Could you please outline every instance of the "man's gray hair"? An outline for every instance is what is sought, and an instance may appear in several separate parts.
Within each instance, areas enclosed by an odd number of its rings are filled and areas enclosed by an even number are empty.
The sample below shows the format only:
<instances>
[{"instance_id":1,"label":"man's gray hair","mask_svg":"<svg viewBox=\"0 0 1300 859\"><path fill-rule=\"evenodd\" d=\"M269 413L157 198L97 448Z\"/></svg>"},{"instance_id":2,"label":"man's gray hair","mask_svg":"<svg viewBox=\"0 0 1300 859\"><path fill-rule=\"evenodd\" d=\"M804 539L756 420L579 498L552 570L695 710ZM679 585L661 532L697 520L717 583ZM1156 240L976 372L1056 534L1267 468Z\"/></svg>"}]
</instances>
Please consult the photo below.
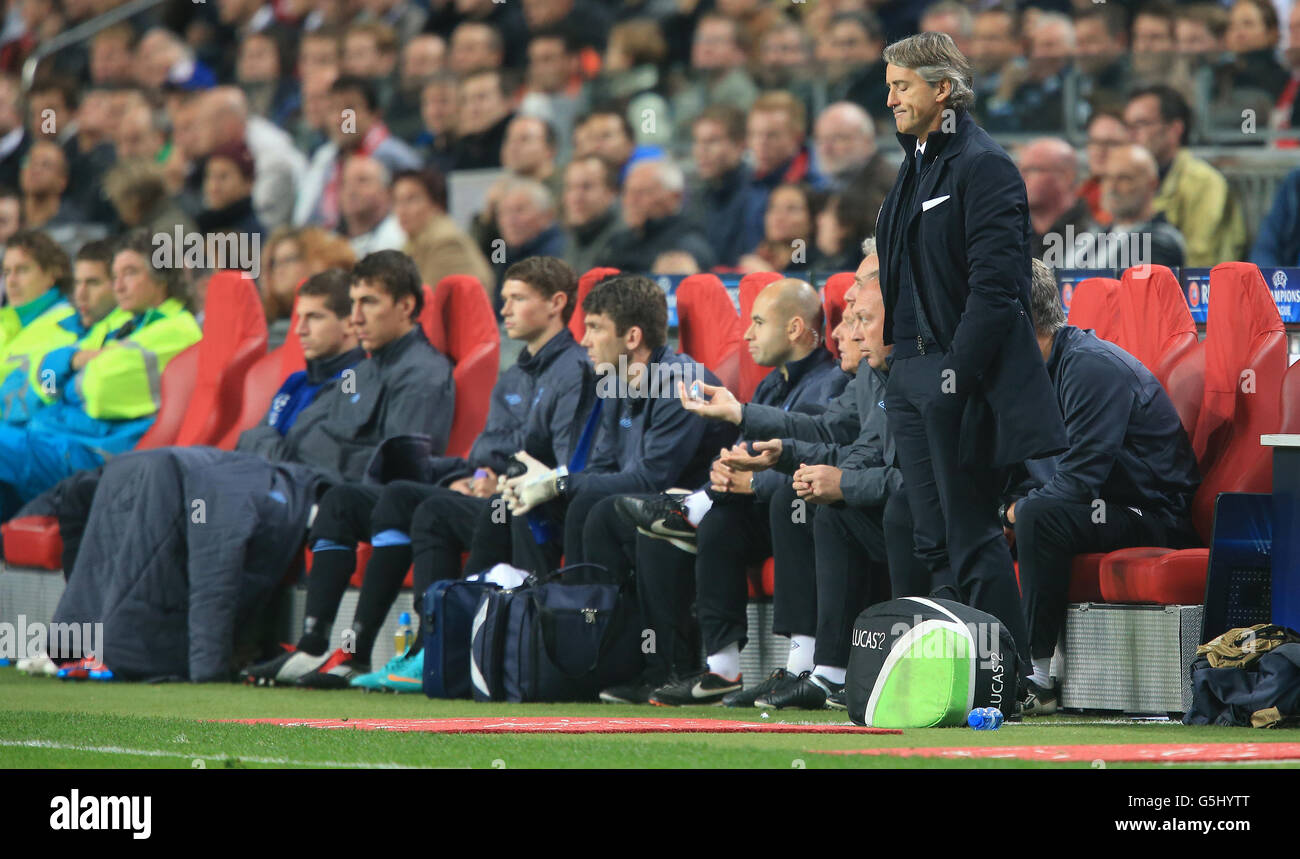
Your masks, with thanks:
<instances>
[{"instance_id":1,"label":"man's gray hair","mask_svg":"<svg viewBox=\"0 0 1300 859\"><path fill-rule=\"evenodd\" d=\"M1066 325L1066 315L1062 304L1061 295L1051 268L1039 259L1032 259L1031 294L1031 311L1036 334L1041 337L1050 336Z\"/></svg>"},{"instance_id":2,"label":"man's gray hair","mask_svg":"<svg viewBox=\"0 0 1300 859\"><path fill-rule=\"evenodd\" d=\"M861 247L863 259L877 253L876 238L873 236L863 239Z\"/></svg>"},{"instance_id":3,"label":"man's gray hair","mask_svg":"<svg viewBox=\"0 0 1300 859\"><path fill-rule=\"evenodd\" d=\"M541 182L525 177L513 177L505 181L500 199L504 199L508 195L518 192L525 192L534 204L540 210L553 213L557 211L557 206L555 198L551 191Z\"/></svg>"},{"instance_id":4,"label":"man's gray hair","mask_svg":"<svg viewBox=\"0 0 1300 859\"><path fill-rule=\"evenodd\" d=\"M642 162L654 168L656 180L665 191L675 194L685 193L685 175L681 168L673 160L665 158L659 158Z\"/></svg>"},{"instance_id":5,"label":"man's gray hair","mask_svg":"<svg viewBox=\"0 0 1300 859\"><path fill-rule=\"evenodd\" d=\"M926 83L937 87L942 80L949 80L952 88L946 104L952 108L969 108L974 102L972 69L969 61L957 48L951 37L943 33L923 32L896 42L885 48L882 56L886 63L915 71Z\"/></svg>"}]
</instances>

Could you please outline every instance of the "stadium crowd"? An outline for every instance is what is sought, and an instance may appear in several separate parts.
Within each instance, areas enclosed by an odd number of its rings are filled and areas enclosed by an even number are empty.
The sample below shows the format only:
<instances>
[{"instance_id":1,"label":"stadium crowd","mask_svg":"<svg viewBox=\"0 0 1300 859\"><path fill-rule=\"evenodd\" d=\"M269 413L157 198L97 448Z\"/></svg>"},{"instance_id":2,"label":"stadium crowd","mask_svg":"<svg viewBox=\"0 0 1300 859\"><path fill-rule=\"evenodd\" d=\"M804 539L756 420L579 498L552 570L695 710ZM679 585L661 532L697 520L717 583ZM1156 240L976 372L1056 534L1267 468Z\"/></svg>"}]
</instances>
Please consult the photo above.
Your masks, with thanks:
<instances>
[{"instance_id":1,"label":"stadium crowd","mask_svg":"<svg viewBox=\"0 0 1300 859\"><path fill-rule=\"evenodd\" d=\"M1071 445L1053 464L1031 461L1007 485L999 518L1019 552L1023 610L1004 617L1023 653L1029 714L1053 712L1057 694L1047 668L1061 625L1070 555L1127 545L1195 545L1188 509L1199 478L1186 433L1159 380L1121 349L1066 324L1052 268L1116 268L1143 261L1175 267L1248 259L1260 265L1300 265L1300 168L1286 177L1254 236L1225 176L1190 148L1200 137L1237 128L1236 146L1287 149L1300 85L1300 19L1287 2L1169 3L678 0L484 0L162 3L42 58L28 87L23 63L53 37L120 5L112 0L31 0L11 5L0 45L0 521L32 502L56 507L64 534L69 609L103 610L89 584L127 561L78 555L77 545L103 547L115 528L185 530L172 516L127 523L95 508L96 487L106 481L145 508L163 491L162 458L261 511L268 479L287 507L240 523L254 539L313 549L303 633L293 649L244 669L247 679L309 686L419 689L423 641L385 667L370 664L377 632L413 567L416 608L430 583L508 562L530 571L590 560L632 577L644 617L663 643L641 676L601 694L612 702L842 707L850 627L861 608L894 595L938 593L975 600L942 546L922 545L884 408L891 358L889 248L875 244L877 213L907 172L886 136L904 131L885 46L918 32L947 32L975 86L956 111L1014 146L1028 216L1032 323ZM206 283L217 269L252 270L269 324L301 341L307 368L286 379L260 426L243 433L235 451L196 457L162 451L125 456L151 426L167 364L202 337ZM613 366L624 382L696 364L671 346L665 292L651 276L778 271L743 322L752 359L772 371L744 405L707 370L698 395L604 398L596 373ZM452 274L476 278L521 355L496 381L485 426L466 459L445 457L455 395L451 364L419 326L425 291ZM747 566L775 556L775 631L792 639L788 664L758 685L742 684ZM373 546L346 650L329 643L362 541ZM832 351L827 350L820 275L856 272ZM1070 524L1098 496L1122 512L1100 531ZM583 271L613 268L582 300L583 336L569 333ZM419 468L384 441L426 435ZM816 509L806 522L787 515L797 499ZM386 454L384 485L371 482L376 454ZM1112 255L1133 245L1148 249L1140 259Z\"/></svg>"}]
</instances>

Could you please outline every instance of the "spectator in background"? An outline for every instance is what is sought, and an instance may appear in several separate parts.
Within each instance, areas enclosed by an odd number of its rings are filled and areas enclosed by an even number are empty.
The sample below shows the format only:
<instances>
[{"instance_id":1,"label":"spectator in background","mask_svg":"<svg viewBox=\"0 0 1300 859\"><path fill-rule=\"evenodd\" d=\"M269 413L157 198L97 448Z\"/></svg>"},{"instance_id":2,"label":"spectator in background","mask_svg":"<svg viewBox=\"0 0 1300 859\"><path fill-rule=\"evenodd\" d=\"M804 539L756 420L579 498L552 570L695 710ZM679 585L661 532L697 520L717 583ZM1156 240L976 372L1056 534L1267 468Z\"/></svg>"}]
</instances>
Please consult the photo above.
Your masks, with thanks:
<instances>
[{"instance_id":1,"label":"spectator in background","mask_svg":"<svg viewBox=\"0 0 1300 859\"><path fill-rule=\"evenodd\" d=\"M1250 254L1250 261L1259 266L1300 266L1300 168L1288 174L1277 189L1271 207L1261 223L1255 243ZM0 197L0 205L6 202Z\"/></svg>"},{"instance_id":2,"label":"spectator in background","mask_svg":"<svg viewBox=\"0 0 1300 859\"><path fill-rule=\"evenodd\" d=\"M804 104L806 116L814 114L818 105L820 83L814 80L812 39L806 31L793 21L782 18L759 38L758 58L752 73L754 82L761 91L774 90L787 90Z\"/></svg>"},{"instance_id":3,"label":"spectator in background","mask_svg":"<svg viewBox=\"0 0 1300 859\"><path fill-rule=\"evenodd\" d=\"M578 99L584 108L596 104L610 110L619 110L637 130L636 141L643 143L668 142L671 138L669 102L664 98L667 88L661 69L668 54L668 48L657 24L649 19L637 18L616 24L610 32L600 74L588 81Z\"/></svg>"},{"instance_id":4,"label":"spectator in background","mask_svg":"<svg viewBox=\"0 0 1300 859\"><path fill-rule=\"evenodd\" d=\"M620 188L625 181L631 166L641 161L662 158L664 153L658 146L636 144L633 130L625 114L620 111L601 107L583 115L575 122L573 158L595 155L610 164L618 173Z\"/></svg>"},{"instance_id":5,"label":"spectator in background","mask_svg":"<svg viewBox=\"0 0 1300 859\"><path fill-rule=\"evenodd\" d=\"M1076 41L1075 60L1079 74L1079 95L1094 104L1117 105L1128 85L1129 68L1128 57L1128 33L1126 17L1122 9L1109 5L1097 5L1077 11L1074 16L1075 37Z\"/></svg>"},{"instance_id":6,"label":"spectator in background","mask_svg":"<svg viewBox=\"0 0 1300 859\"><path fill-rule=\"evenodd\" d=\"M1016 160L1025 185L1032 236L1030 251L1032 258L1044 259L1044 254L1054 247L1056 256L1045 260L1054 267L1075 268L1073 253L1075 244L1070 235L1080 236L1087 231L1091 218L1087 203L1077 195L1077 157L1074 149L1065 140L1053 137L1035 139L1020 149Z\"/></svg>"},{"instance_id":7,"label":"spectator in background","mask_svg":"<svg viewBox=\"0 0 1300 859\"><path fill-rule=\"evenodd\" d=\"M132 77L132 67L134 58L135 32L129 23L123 22L109 27L93 35L90 40L89 57L90 82L92 86L99 86L126 81Z\"/></svg>"},{"instance_id":8,"label":"spectator in background","mask_svg":"<svg viewBox=\"0 0 1300 859\"><path fill-rule=\"evenodd\" d=\"M21 163L31 144L31 137L25 129L20 104L19 82L16 76L6 73L0 75L0 186L18 187L18 176Z\"/></svg>"},{"instance_id":9,"label":"spectator in background","mask_svg":"<svg viewBox=\"0 0 1300 859\"><path fill-rule=\"evenodd\" d=\"M514 116L507 125L500 158L502 166L513 175L542 182L557 199L562 189L562 177L557 168L556 161L558 141L555 131L544 119L528 116Z\"/></svg>"},{"instance_id":10,"label":"spectator in background","mask_svg":"<svg viewBox=\"0 0 1300 859\"><path fill-rule=\"evenodd\" d=\"M737 21L720 14L706 14L699 19L692 44L691 65L691 82L673 96L671 104L676 140L689 139L693 119L708 106L725 105L747 112L758 95L758 90L746 71L747 57L742 28Z\"/></svg>"},{"instance_id":11,"label":"spectator in background","mask_svg":"<svg viewBox=\"0 0 1300 859\"><path fill-rule=\"evenodd\" d=\"M1296 112L1297 96L1300 92L1300 12L1293 10L1288 22L1288 46L1283 54L1289 71L1284 87L1273 108L1270 123L1271 128L1278 131L1286 131L1300 128L1300 116ZM1279 148L1294 148L1300 145L1294 140L1278 140L1275 145Z\"/></svg>"},{"instance_id":12,"label":"spectator in background","mask_svg":"<svg viewBox=\"0 0 1300 859\"><path fill-rule=\"evenodd\" d=\"M297 70L299 82L299 116L295 127L292 131L297 149L305 153L311 153L328 140L326 125L331 120L332 102L331 88L339 75L341 48L341 35L330 27L304 33L298 45Z\"/></svg>"},{"instance_id":13,"label":"spectator in background","mask_svg":"<svg viewBox=\"0 0 1300 859\"><path fill-rule=\"evenodd\" d=\"M376 95L369 83L358 78L340 77L331 87L332 100L331 115L325 126L331 140L315 152L302 182L294 209L293 222L299 225L310 223L323 225L332 229L339 224L338 196L343 162L349 156L370 156L381 162L390 173L403 169L413 169L419 166L419 156L405 143L391 135L377 113Z\"/></svg>"},{"instance_id":14,"label":"spectator in background","mask_svg":"<svg viewBox=\"0 0 1300 859\"><path fill-rule=\"evenodd\" d=\"M1213 61L1225 50L1224 38L1228 24L1228 13L1222 6L1204 2L1190 5L1180 5L1175 12L1175 49L1178 54Z\"/></svg>"},{"instance_id":15,"label":"spectator in background","mask_svg":"<svg viewBox=\"0 0 1300 859\"><path fill-rule=\"evenodd\" d=\"M622 191L621 206L625 227L612 236L603 258L597 259L597 264L611 266L626 272L649 272L659 254L669 250L682 250L690 252L702 269L714 267L716 256L704 232L682 212L685 183L684 173L673 161L663 159L638 162L629 171Z\"/></svg>"},{"instance_id":16,"label":"spectator in background","mask_svg":"<svg viewBox=\"0 0 1300 859\"><path fill-rule=\"evenodd\" d=\"M716 254L718 264L727 267L735 266L742 255L751 248L745 245L744 221L752 171L744 162L745 144L745 114L733 107L721 105L708 107L696 117L692 127L692 157L696 170L695 183L689 195L691 218L703 227L706 238Z\"/></svg>"},{"instance_id":17,"label":"spectator in background","mask_svg":"<svg viewBox=\"0 0 1300 859\"><path fill-rule=\"evenodd\" d=\"M104 191L122 224L129 229L142 227L151 235L159 233L173 234L178 226L186 233L195 231L195 223L172 199L168 191L162 167L151 161L139 159L119 162L104 177Z\"/></svg>"},{"instance_id":18,"label":"spectator in background","mask_svg":"<svg viewBox=\"0 0 1300 859\"><path fill-rule=\"evenodd\" d=\"M768 196L777 185L805 182L815 185L821 185L820 177L811 173L810 155L805 147L806 119L802 104L789 93L778 91L763 94L756 100L747 117L747 144L754 173L746 197L742 245L753 249L764 236L763 222Z\"/></svg>"},{"instance_id":19,"label":"spectator in background","mask_svg":"<svg viewBox=\"0 0 1300 859\"><path fill-rule=\"evenodd\" d=\"M1023 63L1019 37L1019 22L1015 13L1004 8L995 6L984 10L975 15L969 56L976 78L980 83L973 111L986 120L989 115L989 103L994 100L1002 85L1004 72ZM1014 77L1018 72L1013 70L1010 74Z\"/></svg>"},{"instance_id":20,"label":"spectator in background","mask_svg":"<svg viewBox=\"0 0 1300 859\"><path fill-rule=\"evenodd\" d=\"M52 140L66 146L76 132L76 111L79 101L79 88L75 81L55 76L49 76L36 79L26 97L28 129L34 139Z\"/></svg>"},{"instance_id":21,"label":"spectator in background","mask_svg":"<svg viewBox=\"0 0 1300 859\"><path fill-rule=\"evenodd\" d=\"M422 131L413 141L416 150L427 164L445 173L453 167L453 146L456 130L458 85L454 75L449 72L443 72L435 75L422 86L420 93L420 118L422 125Z\"/></svg>"},{"instance_id":22,"label":"spectator in background","mask_svg":"<svg viewBox=\"0 0 1300 859\"><path fill-rule=\"evenodd\" d=\"M970 9L955 0L940 0L927 6L919 19L918 32L943 32L951 37L959 50L965 55L969 55L970 48L974 33L973 15Z\"/></svg>"},{"instance_id":23,"label":"spectator in background","mask_svg":"<svg viewBox=\"0 0 1300 859\"><path fill-rule=\"evenodd\" d=\"M451 33L447 62L448 68L457 75L465 76L475 72L501 69L504 58L504 44L500 33L490 24L472 21L465 21L457 26Z\"/></svg>"},{"instance_id":24,"label":"spectator in background","mask_svg":"<svg viewBox=\"0 0 1300 859\"><path fill-rule=\"evenodd\" d=\"M897 171L877 151L874 123L865 111L852 102L841 102L828 106L817 119L814 125L814 148L816 156L816 172L831 190L842 191L851 186L878 190L881 203L892 185Z\"/></svg>"},{"instance_id":25,"label":"spectator in background","mask_svg":"<svg viewBox=\"0 0 1300 859\"><path fill-rule=\"evenodd\" d=\"M1173 6L1163 0L1153 0L1138 8L1131 22L1131 71L1130 88L1164 84L1179 90L1187 98L1192 86L1189 70L1185 60L1176 54L1175 21Z\"/></svg>"},{"instance_id":26,"label":"spectator in background","mask_svg":"<svg viewBox=\"0 0 1300 859\"><path fill-rule=\"evenodd\" d=\"M1192 121L1191 110L1180 93L1168 86L1154 86L1138 90L1131 95L1124 111L1125 121L1135 142L1145 147L1156 161L1162 182L1153 207L1183 234L1187 248L1187 265L1195 267L1210 267L1220 262L1239 259L1245 249L1246 231L1242 214L1223 175L1207 162L1194 156L1187 146Z\"/></svg>"},{"instance_id":27,"label":"spectator in background","mask_svg":"<svg viewBox=\"0 0 1300 859\"><path fill-rule=\"evenodd\" d=\"M193 49L174 33L163 27L155 27L146 32L136 46L132 67L135 81L141 86L153 91L158 91L168 84L190 91L209 88L216 84L216 75L197 58Z\"/></svg>"},{"instance_id":28,"label":"spectator in background","mask_svg":"<svg viewBox=\"0 0 1300 859\"><path fill-rule=\"evenodd\" d=\"M583 273L594 267L597 260L603 257L611 237L623 226L619 216L617 175L609 164L594 155L590 155L570 161L563 173L563 218L567 234L567 244L563 258L576 272Z\"/></svg>"},{"instance_id":29,"label":"spectator in background","mask_svg":"<svg viewBox=\"0 0 1300 859\"><path fill-rule=\"evenodd\" d=\"M394 94L392 77L396 67L398 46L397 35L393 29L386 24L371 20L352 23L344 32L340 69L342 74L367 80L375 87L380 111L386 112L391 104Z\"/></svg>"},{"instance_id":30,"label":"spectator in background","mask_svg":"<svg viewBox=\"0 0 1300 859\"><path fill-rule=\"evenodd\" d=\"M409 40L402 49L399 81L385 115L390 131L403 140L414 142L419 138L423 129L421 113L421 92L425 83L444 70L446 59L446 43L440 36L433 34L421 34Z\"/></svg>"},{"instance_id":31,"label":"spectator in background","mask_svg":"<svg viewBox=\"0 0 1300 859\"><path fill-rule=\"evenodd\" d=\"M374 157L357 154L349 157L343 166L339 202L341 217L341 230L348 239L358 259L380 250L400 250L407 240L392 210L391 175L386 167Z\"/></svg>"},{"instance_id":32,"label":"spectator in background","mask_svg":"<svg viewBox=\"0 0 1300 859\"><path fill-rule=\"evenodd\" d=\"M52 38L64 29L64 21L60 7L52 0L23 0L15 4L8 4L11 10L16 7L18 28L9 31L13 37L0 46L0 69L9 72L19 72L28 57L40 43ZM9 20L12 27L15 17L11 14Z\"/></svg>"},{"instance_id":33,"label":"spectator in background","mask_svg":"<svg viewBox=\"0 0 1300 859\"><path fill-rule=\"evenodd\" d=\"M1231 54L1217 70L1216 98L1230 105L1239 126L1241 113L1245 107L1263 103L1257 110L1267 111L1278 99L1286 85L1287 73L1277 60L1276 53L1280 36L1278 13L1271 0L1236 0L1230 8L1224 45Z\"/></svg>"},{"instance_id":34,"label":"spectator in background","mask_svg":"<svg viewBox=\"0 0 1300 859\"><path fill-rule=\"evenodd\" d=\"M238 87L220 86L204 94L199 102L200 122L205 123L209 145L213 148L241 143L251 152L256 168L252 197L258 221L269 229L290 221L293 211L293 203L307 168L306 158L294 148L288 134L265 118L250 114L245 94Z\"/></svg>"},{"instance_id":35,"label":"spectator in background","mask_svg":"<svg viewBox=\"0 0 1300 859\"><path fill-rule=\"evenodd\" d=\"M1121 114L1107 110L1096 110L1091 115L1086 129L1087 137L1086 150L1088 177L1081 182L1076 192L1079 197L1087 203L1094 221L1100 223L1108 223L1110 219L1101 202L1101 178L1105 171L1106 160L1115 147L1126 145L1132 141Z\"/></svg>"},{"instance_id":36,"label":"spectator in background","mask_svg":"<svg viewBox=\"0 0 1300 859\"><path fill-rule=\"evenodd\" d=\"M268 120L281 127L287 126L300 107L300 96L296 91L295 82L287 72L285 60L286 53L282 42L270 32L251 33L239 43L235 73L236 82L243 91L248 101L250 113Z\"/></svg>"},{"instance_id":37,"label":"spectator in background","mask_svg":"<svg viewBox=\"0 0 1300 859\"><path fill-rule=\"evenodd\" d=\"M1125 268L1133 265L1154 264L1177 268L1185 264L1185 244L1181 233L1167 221L1164 215L1155 211L1153 203L1159 184L1158 171L1154 160L1146 149L1135 144L1125 144L1112 149L1107 158L1102 176L1103 203L1113 219L1107 228L1095 223L1093 233L1101 233L1104 229L1111 234L1105 241L1097 238L1092 268Z\"/></svg>"},{"instance_id":38,"label":"spectator in background","mask_svg":"<svg viewBox=\"0 0 1300 859\"><path fill-rule=\"evenodd\" d=\"M453 274L465 274L479 279L490 298L494 292L495 276L489 263L472 239L447 214L447 191L445 178L436 170L424 168L399 172L392 183L394 213L407 240L402 250L414 260L424 283L434 286L444 277Z\"/></svg>"},{"instance_id":39,"label":"spectator in background","mask_svg":"<svg viewBox=\"0 0 1300 859\"><path fill-rule=\"evenodd\" d=\"M39 229L59 244L68 255L72 256L85 242L105 237L108 231L104 225L88 223L85 213L73 202L65 198L69 180L68 163L63 150L57 143L49 140L37 140L26 154L20 174L20 188L23 194L23 206L25 225L28 229Z\"/></svg>"},{"instance_id":40,"label":"spectator in background","mask_svg":"<svg viewBox=\"0 0 1300 859\"><path fill-rule=\"evenodd\" d=\"M428 19L428 14L421 4L404 0L362 0L358 21L378 21L391 28L400 43L404 45L419 37Z\"/></svg>"},{"instance_id":41,"label":"spectator in background","mask_svg":"<svg viewBox=\"0 0 1300 859\"><path fill-rule=\"evenodd\" d=\"M461 80L458 93L457 136L452 149L452 159L455 170L497 168L501 166L501 153L507 126L513 116L501 72L493 70L482 70L465 75Z\"/></svg>"},{"instance_id":42,"label":"spectator in background","mask_svg":"<svg viewBox=\"0 0 1300 859\"><path fill-rule=\"evenodd\" d=\"M873 235L879 206L874 195L869 195L860 188L851 188L842 193L833 194L828 198L816 216L815 231L816 248L818 252L817 267L826 272L855 272L862 261L862 238Z\"/></svg>"},{"instance_id":43,"label":"spectator in background","mask_svg":"<svg viewBox=\"0 0 1300 859\"><path fill-rule=\"evenodd\" d=\"M651 270L651 275L686 276L702 273L693 255L686 251L674 250L662 253L656 257Z\"/></svg>"},{"instance_id":44,"label":"spectator in background","mask_svg":"<svg viewBox=\"0 0 1300 859\"><path fill-rule=\"evenodd\" d=\"M350 270L356 261L356 256L346 239L317 227L281 227L273 232L264 246L263 280L261 290L269 321L286 320L291 316L298 286L309 277L331 268Z\"/></svg>"},{"instance_id":45,"label":"spectator in background","mask_svg":"<svg viewBox=\"0 0 1300 859\"><path fill-rule=\"evenodd\" d=\"M204 208L197 218L198 229L206 235L233 233L255 238L259 248L265 230L264 226L255 213L253 199L255 167L253 156L247 145L239 139L217 145L204 161L203 201Z\"/></svg>"},{"instance_id":46,"label":"spectator in background","mask_svg":"<svg viewBox=\"0 0 1300 859\"><path fill-rule=\"evenodd\" d=\"M839 13L832 16L827 30L819 43L818 54L823 63L826 79L824 103L851 100L876 118L885 120L893 115L887 106L888 90L885 80L885 65L881 58L885 42L883 29L878 19L870 12L865 10Z\"/></svg>"},{"instance_id":47,"label":"spectator in background","mask_svg":"<svg viewBox=\"0 0 1300 859\"><path fill-rule=\"evenodd\" d=\"M571 145L571 130L578 112L579 98L582 88L582 79L579 55L580 46L558 28L536 31L529 40L527 52L528 60L525 85L518 108L522 114L538 116L546 120L559 134L559 149L562 159L567 159Z\"/></svg>"},{"instance_id":48,"label":"spectator in background","mask_svg":"<svg viewBox=\"0 0 1300 859\"><path fill-rule=\"evenodd\" d=\"M22 220L21 197L15 189L8 187L0 187L0 246L5 242L22 227Z\"/></svg>"},{"instance_id":49,"label":"spectator in background","mask_svg":"<svg viewBox=\"0 0 1300 859\"><path fill-rule=\"evenodd\" d=\"M768 270L782 272L812 268L819 263L819 252L817 248L815 214L826 196L796 184L786 184L777 187L769 196L764 217L764 237L751 252L741 258L739 266L742 271L747 272Z\"/></svg>"},{"instance_id":50,"label":"spectator in background","mask_svg":"<svg viewBox=\"0 0 1300 859\"><path fill-rule=\"evenodd\" d=\"M504 187L498 211L501 234L505 252L500 263L495 256L492 262L497 275L492 297L494 309L500 311L500 289L505 271L512 265L528 257L539 256L561 257L564 251L565 239L558 220L555 200L543 184L531 179L513 178Z\"/></svg>"},{"instance_id":51,"label":"spectator in background","mask_svg":"<svg viewBox=\"0 0 1300 859\"><path fill-rule=\"evenodd\" d=\"M569 29L580 43L602 50L606 45L607 37L613 22L613 14L604 3L593 0L522 0L523 15L529 34L543 29L563 26Z\"/></svg>"},{"instance_id":52,"label":"spectator in background","mask_svg":"<svg viewBox=\"0 0 1300 859\"><path fill-rule=\"evenodd\" d=\"M1028 28L1029 56L1027 65L1012 65L1002 75L996 96L987 103L987 127L990 132L1058 131L1064 127L1064 79L1076 48L1075 30L1072 20L1064 14L1043 12L1036 15Z\"/></svg>"}]
</instances>

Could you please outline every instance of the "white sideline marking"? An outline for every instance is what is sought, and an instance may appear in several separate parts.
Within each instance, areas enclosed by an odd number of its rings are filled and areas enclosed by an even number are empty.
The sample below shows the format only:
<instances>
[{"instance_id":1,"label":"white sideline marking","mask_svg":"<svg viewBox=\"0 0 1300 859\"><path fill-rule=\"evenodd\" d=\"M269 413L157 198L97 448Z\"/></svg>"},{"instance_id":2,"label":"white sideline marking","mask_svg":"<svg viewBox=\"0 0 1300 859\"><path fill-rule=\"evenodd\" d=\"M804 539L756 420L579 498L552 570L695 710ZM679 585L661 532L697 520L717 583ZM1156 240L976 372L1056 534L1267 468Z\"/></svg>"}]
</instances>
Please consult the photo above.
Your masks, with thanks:
<instances>
[{"instance_id":1,"label":"white sideline marking","mask_svg":"<svg viewBox=\"0 0 1300 859\"><path fill-rule=\"evenodd\" d=\"M426 769L430 768L394 763L372 763L329 761L302 761L284 758L246 756L190 754L152 749L134 749L112 746L89 746L59 743L41 740L28 740L22 741L0 740L0 747L23 747L111 754L180 758L188 760L223 761L229 759L265 764L368 769Z\"/></svg>"}]
</instances>

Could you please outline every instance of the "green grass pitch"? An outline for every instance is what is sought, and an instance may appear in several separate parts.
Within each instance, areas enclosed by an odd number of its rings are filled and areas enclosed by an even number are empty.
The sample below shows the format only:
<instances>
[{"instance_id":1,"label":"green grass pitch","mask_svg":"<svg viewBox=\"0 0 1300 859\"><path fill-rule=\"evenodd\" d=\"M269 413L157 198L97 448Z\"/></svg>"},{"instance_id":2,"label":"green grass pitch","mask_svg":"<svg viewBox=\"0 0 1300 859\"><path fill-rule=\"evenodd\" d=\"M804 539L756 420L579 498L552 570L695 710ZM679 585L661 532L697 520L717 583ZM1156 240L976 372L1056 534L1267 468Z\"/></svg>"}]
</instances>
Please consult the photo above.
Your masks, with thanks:
<instances>
[{"instance_id":1,"label":"green grass pitch","mask_svg":"<svg viewBox=\"0 0 1300 859\"><path fill-rule=\"evenodd\" d=\"M811 750L900 747L1293 741L1295 732L1216 728L1190 728L1168 723L1131 723L1105 716L1063 716L1008 725L995 732L975 732L965 728L909 730L900 735L680 734L630 735L452 735L219 724L207 720L230 718L309 718L562 717L618 716L711 718L761 722L761 712L704 707L672 709L584 704L481 704L469 701L433 701L418 695L371 694L220 685L67 683L47 678L30 678L8 668L0 669L0 767L63 768L287 767L614 768L718 768L1037 767L1090 767L1091 763L1049 764L1007 760L960 761L891 757L818 755ZM844 722L843 713L786 711L769 713L769 720L791 722ZM1107 767L1143 766L1108 762Z\"/></svg>"}]
</instances>

